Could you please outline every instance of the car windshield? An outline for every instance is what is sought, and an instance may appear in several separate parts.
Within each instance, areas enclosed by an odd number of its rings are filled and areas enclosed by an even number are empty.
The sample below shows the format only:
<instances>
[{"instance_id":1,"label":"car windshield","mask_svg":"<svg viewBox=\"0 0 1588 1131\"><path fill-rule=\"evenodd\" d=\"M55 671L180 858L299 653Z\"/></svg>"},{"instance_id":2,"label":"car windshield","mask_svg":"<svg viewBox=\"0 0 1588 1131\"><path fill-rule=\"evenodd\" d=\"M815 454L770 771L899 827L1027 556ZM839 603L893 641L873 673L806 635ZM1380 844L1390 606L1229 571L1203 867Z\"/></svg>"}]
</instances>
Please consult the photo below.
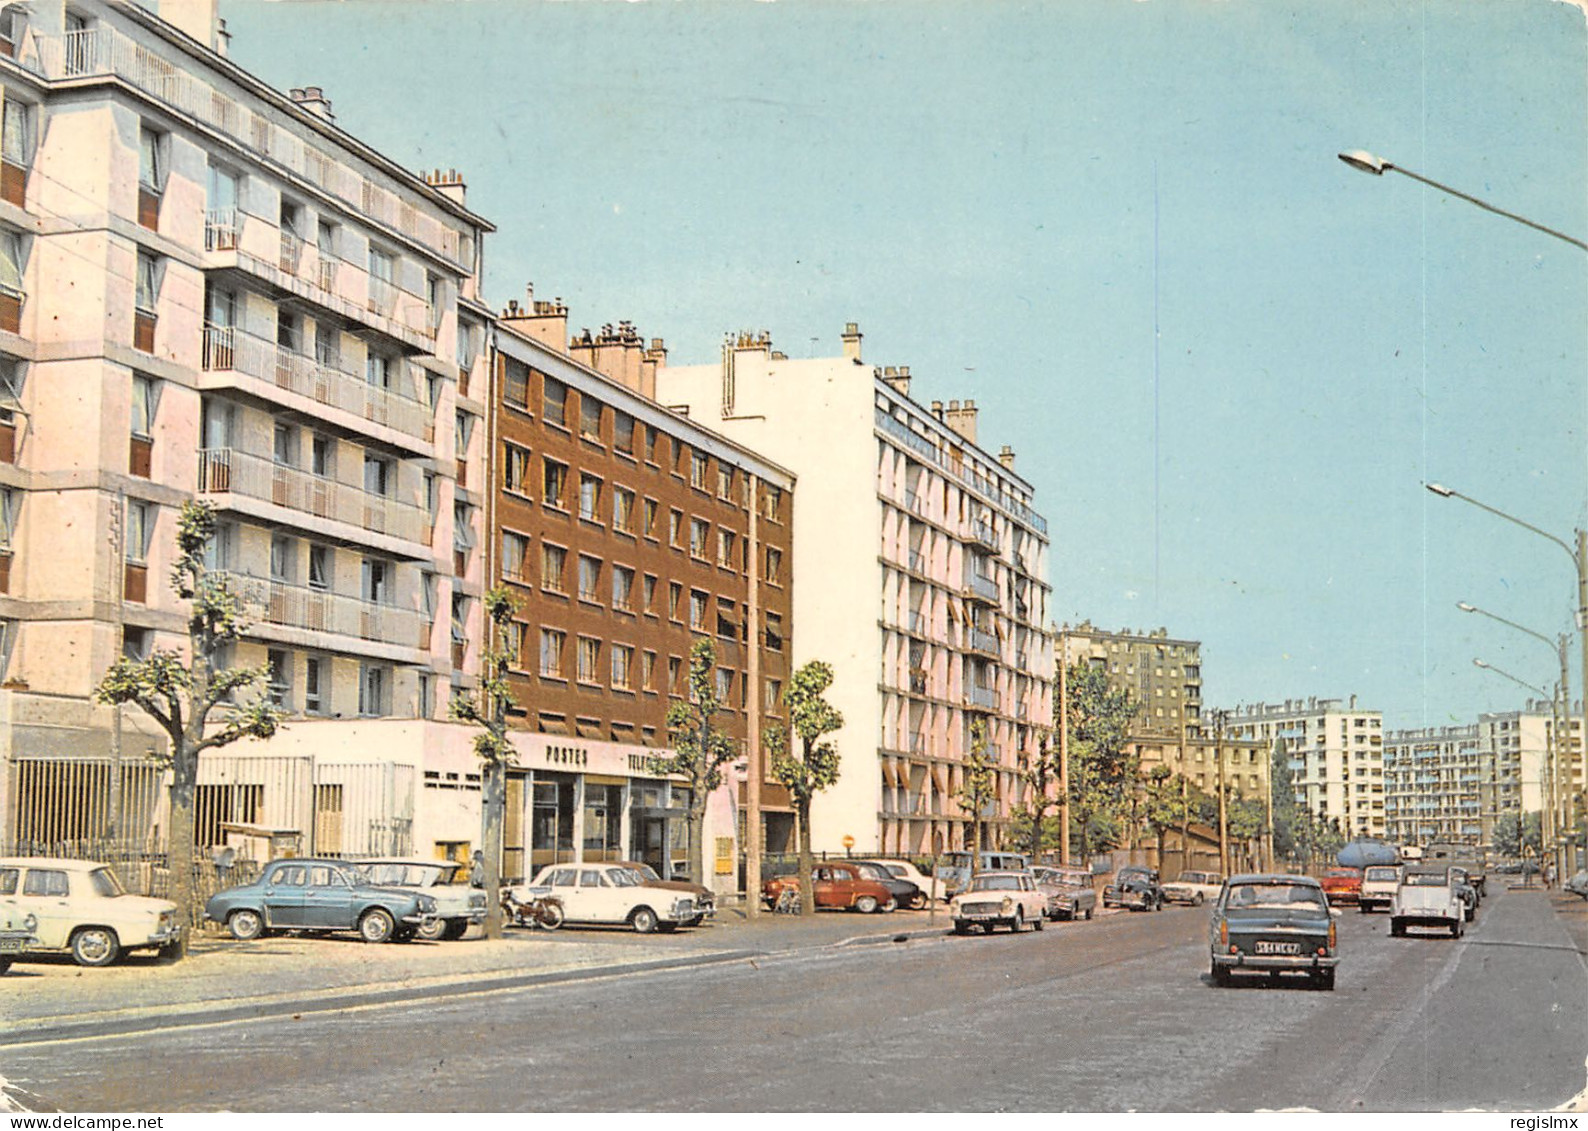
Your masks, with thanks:
<instances>
[{"instance_id":1,"label":"car windshield","mask_svg":"<svg viewBox=\"0 0 1588 1131\"><path fill-rule=\"evenodd\" d=\"M1422 873L1411 873L1405 876L1402 882L1407 886L1416 886L1439 887L1448 886L1450 880L1445 872L1424 872Z\"/></svg>"},{"instance_id":2,"label":"car windshield","mask_svg":"<svg viewBox=\"0 0 1588 1131\"><path fill-rule=\"evenodd\" d=\"M894 864L890 864L885 866L892 876L899 878L907 878L907 872L903 865Z\"/></svg>"},{"instance_id":3,"label":"car windshield","mask_svg":"<svg viewBox=\"0 0 1588 1131\"><path fill-rule=\"evenodd\" d=\"M622 887L641 886L644 881L640 875L631 869L625 868L614 868L607 871L606 876L613 887Z\"/></svg>"},{"instance_id":4,"label":"car windshield","mask_svg":"<svg viewBox=\"0 0 1588 1131\"><path fill-rule=\"evenodd\" d=\"M1204 884L1209 882L1208 878L1206 873L1198 872L1183 872L1179 877L1178 882L1185 884Z\"/></svg>"},{"instance_id":5,"label":"car windshield","mask_svg":"<svg viewBox=\"0 0 1588 1131\"><path fill-rule=\"evenodd\" d=\"M948 852L943 857L943 866L950 868L968 868L971 863L970 854L962 852Z\"/></svg>"},{"instance_id":6,"label":"car windshield","mask_svg":"<svg viewBox=\"0 0 1588 1131\"><path fill-rule=\"evenodd\" d=\"M95 895L109 898L118 897L126 893L117 877L109 868L98 868L91 871L88 878L92 889Z\"/></svg>"},{"instance_id":7,"label":"car windshield","mask_svg":"<svg viewBox=\"0 0 1588 1131\"><path fill-rule=\"evenodd\" d=\"M452 869L415 863L395 862L381 862L362 865L361 870L371 883L378 885L420 887L427 887L442 883L450 882Z\"/></svg>"},{"instance_id":8,"label":"car windshield","mask_svg":"<svg viewBox=\"0 0 1588 1131\"><path fill-rule=\"evenodd\" d=\"M888 870L878 865L863 863L854 866L862 878L880 881L890 881L895 878Z\"/></svg>"},{"instance_id":9,"label":"car windshield","mask_svg":"<svg viewBox=\"0 0 1588 1131\"><path fill-rule=\"evenodd\" d=\"M1370 881L1380 881L1395 880L1398 875L1398 868L1391 866L1376 866L1367 868L1364 874L1364 879Z\"/></svg>"},{"instance_id":10,"label":"car windshield","mask_svg":"<svg viewBox=\"0 0 1588 1131\"><path fill-rule=\"evenodd\" d=\"M1299 884L1254 882L1239 884L1232 888L1228 895L1227 906L1234 909L1294 909L1326 911L1327 903L1321 890L1309 885Z\"/></svg>"},{"instance_id":11,"label":"car windshield","mask_svg":"<svg viewBox=\"0 0 1588 1131\"><path fill-rule=\"evenodd\" d=\"M1009 875L981 875L974 878L970 886L970 891L1000 891L1021 890L1019 877Z\"/></svg>"},{"instance_id":12,"label":"car windshield","mask_svg":"<svg viewBox=\"0 0 1588 1131\"><path fill-rule=\"evenodd\" d=\"M645 864L639 864L629 869L638 874L645 882L660 882L660 877L653 868Z\"/></svg>"}]
</instances>

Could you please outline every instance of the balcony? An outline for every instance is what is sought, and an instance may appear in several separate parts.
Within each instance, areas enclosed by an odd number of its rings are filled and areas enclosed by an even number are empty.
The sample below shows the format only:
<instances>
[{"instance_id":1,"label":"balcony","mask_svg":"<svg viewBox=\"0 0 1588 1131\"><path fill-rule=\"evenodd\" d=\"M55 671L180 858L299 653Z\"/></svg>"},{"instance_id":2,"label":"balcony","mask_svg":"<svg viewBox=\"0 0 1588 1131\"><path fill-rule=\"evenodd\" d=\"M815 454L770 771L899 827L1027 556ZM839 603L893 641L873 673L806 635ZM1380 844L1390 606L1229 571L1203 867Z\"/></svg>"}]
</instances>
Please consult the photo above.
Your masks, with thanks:
<instances>
[{"instance_id":1,"label":"balcony","mask_svg":"<svg viewBox=\"0 0 1588 1131\"><path fill-rule=\"evenodd\" d=\"M996 606L1000 600L1000 594L999 587L996 581L982 574L972 571L966 575L965 591L967 596Z\"/></svg>"},{"instance_id":2,"label":"balcony","mask_svg":"<svg viewBox=\"0 0 1588 1131\"><path fill-rule=\"evenodd\" d=\"M316 519L345 524L347 531L341 536L355 543L380 545L414 559L430 559L431 551L423 542L428 526L427 515L418 507L332 479L324 478L233 447L199 450L198 492L207 495L227 495L268 505L266 507L238 507L234 502L230 508L254 511L262 518L289 521L267 508L280 508ZM322 521L298 522L306 528L331 534ZM360 537L358 531L369 532L374 538ZM388 545L391 540L407 545Z\"/></svg>"},{"instance_id":3,"label":"balcony","mask_svg":"<svg viewBox=\"0 0 1588 1131\"><path fill-rule=\"evenodd\" d=\"M925 638L930 636L930 620L927 614L919 612L912 612L908 614L907 625L910 634Z\"/></svg>"},{"instance_id":4,"label":"balcony","mask_svg":"<svg viewBox=\"0 0 1588 1131\"><path fill-rule=\"evenodd\" d=\"M964 537L967 541L984 548L995 554L999 552L1000 546L996 532L991 524L979 521L969 523Z\"/></svg>"},{"instance_id":5,"label":"balcony","mask_svg":"<svg viewBox=\"0 0 1588 1131\"><path fill-rule=\"evenodd\" d=\"M990 711L995 710L997 703L997 692L995 688L985 687L972 684L966 687L964 693L964 701L973 707L981 708Z\"/></svg>"},{"instance_id":6,"label":"balcony","mask_svg":"<svg viewBox=\"0 0 1588 1131\"><path fill-rule=\"evenodd\" d=\"M907 556L907 567L910 572L925 576L928 572L928 564L926 556L919 552L912 551Z\"/></svg>"},{"instance_id":7,"label":"balcony","mask_svg":"<svg viewBox=\"0 0 1588 1131\"><path fill-rule=\"evenodd\" d=\"M202 364L206 373L229 374L238 386L311 416L323 416L323 407L349 414L346 419L326 418L353 431L369 432L418 454L431 455L433 427L429 409L416 400L369 383L353 374L230 327L205 326ZM315 403L306 405L299 397Z\"/></svg>"},{"instance_id":8,"label":"balcony","mask_svg":"<svg viewBox=\"0 0 1588 1131\"><path fill-rule=\"evenodd\" d=\"M967 650L997 658L1000 653L1000 642L996 634L976 627L972 627L967 630L964 640L964 645Z\"/></svg>"},{"instance_id":9,"label":"balcony","mask_svg":"<svg viewBox=\"0 0 1588 1131\"><path fill-rule=\"evenodd\" d=\"M417 609L367 601L356 597L244 574L221 571L216 575L231 583L234 590L242 595L255 624L332 634L357 640L413 648L419 635L420 617Z\"/></svg>"},{"instance_id":10,"label":"balcony","mask_svg":"<svg viewBox=\"0 0 1588 1131\"><path fill-rule=\"evenodd\" d=\"M913 431L904 423L885 411L877 408L873 416L877 429L922 460L944 471L982 495L1046 537L1049 529L1046 520L1018 498L1000 489L997 483L966 468L963 462L954 460L929 437Z\"/></svg>"}]
</instances>

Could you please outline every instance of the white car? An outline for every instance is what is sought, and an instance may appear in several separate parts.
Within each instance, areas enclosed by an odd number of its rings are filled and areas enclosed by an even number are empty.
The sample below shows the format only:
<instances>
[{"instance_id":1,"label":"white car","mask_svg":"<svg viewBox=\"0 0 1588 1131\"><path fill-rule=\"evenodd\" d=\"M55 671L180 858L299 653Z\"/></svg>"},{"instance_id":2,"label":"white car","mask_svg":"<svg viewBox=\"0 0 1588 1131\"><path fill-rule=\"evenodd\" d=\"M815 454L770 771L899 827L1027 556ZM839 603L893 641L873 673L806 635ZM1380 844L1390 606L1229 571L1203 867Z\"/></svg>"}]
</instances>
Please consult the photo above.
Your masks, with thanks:
<instances>
[{"instance_id":1,"label":"white car","mask_svg":"<svg viewBox=\"0 0 1588 1131\"><path fill-rule=\"evenodd\" d=\"M563 921L584 924L628 924L637 932L671 931L681 924L691 923L701 912L691 894L649 885L636 871L619 864L580 863L546 865L537 875L529 888L529 895L552 898L560 905ZM542 925L553 928L562 924L542 921Z\"/></svg>"},{"instance_id":2,"label":"white car","mask_svg":"<svg viewBox=\"0 0 1588 1131\"><path fill-rule=\"evenodd\" d=\"M923 873L912 863L906 860L888 859L878 859L874 861L888 870L895 878L913 883L931 900L942 900L946 898L943 882Z\"/></svg>"},{"instance_id":3,"label":"white car","mask_svg":"<svg viewBox=\"0 0 1588 1131\"><path fill-rule=\"evenodd\" d=\"M436 903L435 917L418 928L416 937L429 941L460 939L471 924L482 924L487 913L484 891L470 886L465 866L449 860L414 858L372 858L353 862L375 885L409 889L432 897Z\"/></svg>"},{"instance_id":4,"label":"white car","mask_svg":"<svg viewBox=\"0 0 1588 1131\"><path fill-rule=\"evenodd\" d=\"M978 926L989 935L997 925L1006 925L1015 933L1022 931L1028 923L1036 931L1042 931L1046 923L1048 895L1038 890L1031 872L980 872L971 877L968 886L950 901L954 933L965 934L974 926Z\"/></svg>"},{"instance_id":5,"label":"white car","mask_svg":"<svg viewBox=\"0 0 1588 1131\"><path fill-rule=\"evenodd\" d=\"M127 894L113 870L106 864L90 861L36 857L0 858L0 908L34 921L33 933L37 941L28 950L68 952L80 966L106 966L131 949L170 949L179 939L182 931L176 903L166 900Z\"/></svg>"},{"instance_id":6,"label":"white car","mask_svg":"<svg viewBox=\"0 0 1588 1131\"><path fill-rule=\"evenodd\" d=\"M1400 865L1368 865L1364 871L1358 904L1360 912L1368 913L1379 907L1390 910L1401 879L1402 869Z\"/></svg>"},{"instance_id":7,"label":"white car","mask_svg":"<svg viewBox=\"0 0 1588 1131\"><path fill-rule=\"evenodd\" d=\"M1199 906L1210 900L1217 899L1223 887L1223 876L1217 872L1182 871L1176 880L1162 885L1164 902L1182 903Z\"/></svg>"}]
</instances>

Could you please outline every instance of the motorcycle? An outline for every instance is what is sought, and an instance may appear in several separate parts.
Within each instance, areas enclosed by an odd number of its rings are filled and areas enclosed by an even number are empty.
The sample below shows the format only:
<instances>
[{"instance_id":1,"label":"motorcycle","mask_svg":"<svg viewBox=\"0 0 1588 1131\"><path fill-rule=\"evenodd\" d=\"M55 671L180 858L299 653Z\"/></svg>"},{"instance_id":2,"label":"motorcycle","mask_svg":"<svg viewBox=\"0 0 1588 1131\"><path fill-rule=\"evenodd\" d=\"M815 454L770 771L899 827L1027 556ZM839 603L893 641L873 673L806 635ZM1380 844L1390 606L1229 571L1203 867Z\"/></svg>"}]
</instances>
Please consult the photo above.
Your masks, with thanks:
<instances>
[{"instance_id":1,"label":"motorcycle","mask_svg":"<svg viewBox=\"0 0 1588 1131\"><path fill-rule=\"evenodd\" d=\"M501 889L501 904L506 922L517 926L555 930L562 926L565 918L562 902L553 895L526 887L509 885Z\"/></svg>"}]
</instances>

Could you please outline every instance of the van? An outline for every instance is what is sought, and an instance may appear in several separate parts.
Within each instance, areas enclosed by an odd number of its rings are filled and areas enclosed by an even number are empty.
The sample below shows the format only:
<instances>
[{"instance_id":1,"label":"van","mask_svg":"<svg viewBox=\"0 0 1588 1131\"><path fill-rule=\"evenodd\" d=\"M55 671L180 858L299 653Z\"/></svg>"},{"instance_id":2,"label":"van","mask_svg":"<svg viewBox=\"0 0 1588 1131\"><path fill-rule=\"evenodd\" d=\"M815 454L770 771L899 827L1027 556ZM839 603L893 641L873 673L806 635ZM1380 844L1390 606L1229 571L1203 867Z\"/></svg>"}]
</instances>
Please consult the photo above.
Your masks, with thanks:
<instances>
[{"instance_id":1,"label":"van","mask_svg":"<svg viewBox=\"0 0 1588 1131\"><path fill-rule=\"evenodd\" d=\"M944 853L939 860L935 874L943 883L944 898L950 898L968 885L971 873L972 854L964 851ZM977 854L975 871L1030 871L1030 857L1019 853L985 851Z\"/></svg>"}]
</instances>

